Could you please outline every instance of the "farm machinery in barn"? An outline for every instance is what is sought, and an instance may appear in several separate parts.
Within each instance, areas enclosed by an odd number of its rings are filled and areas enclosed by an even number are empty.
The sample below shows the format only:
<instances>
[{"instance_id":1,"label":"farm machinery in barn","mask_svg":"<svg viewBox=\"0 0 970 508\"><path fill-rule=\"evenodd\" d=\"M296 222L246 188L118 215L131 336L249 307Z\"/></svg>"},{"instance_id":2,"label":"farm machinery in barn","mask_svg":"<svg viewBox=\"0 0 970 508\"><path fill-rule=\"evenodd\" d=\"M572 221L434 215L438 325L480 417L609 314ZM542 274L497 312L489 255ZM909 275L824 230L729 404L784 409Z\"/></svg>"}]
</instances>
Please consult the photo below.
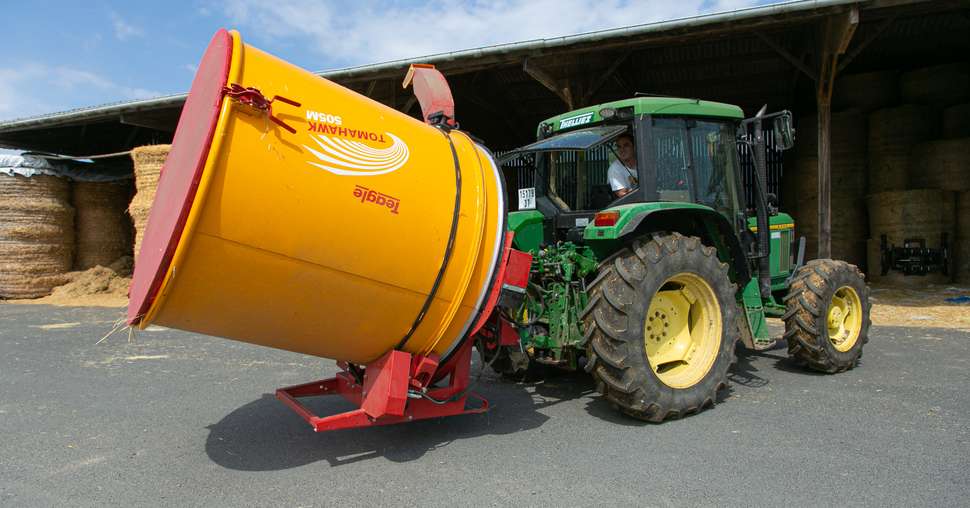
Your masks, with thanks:
<instances>
[{"instance_id":1,"label":"farm machinery in barn","mask_svg":"<svg viewBox=\"0 0 970 508\"><path fill-rule=\"evenodd\" d=\"M517 377L537 365L590 372L600 392L627 415L656 422L693 414L713 405L734 360L736 343L762 350L774 344L765 322L768 315L784 318L789 355L809 368L833 374L856 366L870 327L868 289L858 268L826 258L803 263L792 253L794 226L791 217L774 209L765 189L764 128L772 129L785 147L792 145L791 117L787 112L744 119L739 107L693 99L638 97L570 111L539 123L537 141L502 156L524 162L535 174L534 185L517 190L520 209L509 213L500 165L482 143L458 129L451 92L442 74L430 66L413 65L406 76L422 107L422 122L244 44L238 33L219 31L202 58L161 176L133 277L127 322L141 328L153 323L336 360L340 370L335 377L278 390L276 395L319 431L387 424L487 410L485 400L469 409L471 350L476 346L487 366ZM758 173L754 203L742 203L737 141L751 145ZM317 417L299 398L338 394L358 406L357 410Z\"/></svg>"}]
</instances>

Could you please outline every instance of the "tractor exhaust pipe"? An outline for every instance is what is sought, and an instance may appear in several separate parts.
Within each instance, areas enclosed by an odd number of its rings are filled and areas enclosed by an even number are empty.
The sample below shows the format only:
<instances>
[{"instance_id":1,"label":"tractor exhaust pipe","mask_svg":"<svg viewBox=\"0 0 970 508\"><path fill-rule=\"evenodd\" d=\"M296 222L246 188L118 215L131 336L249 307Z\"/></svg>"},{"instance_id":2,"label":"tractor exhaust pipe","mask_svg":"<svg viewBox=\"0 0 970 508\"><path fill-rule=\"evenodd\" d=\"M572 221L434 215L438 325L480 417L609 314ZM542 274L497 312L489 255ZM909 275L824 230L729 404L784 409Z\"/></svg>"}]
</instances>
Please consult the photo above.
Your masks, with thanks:
<instances>
[{"instance_id":1,"label":"tractor exhaust pipe","mask_svg":"<svg viewBox=\"0 0 970 508\"><path fill-rule=\"evenodd\" d=\"M753 137L754 137L753 149L756 173L758 204L756 208L758 231L759 253L759 287L762 298L770 298L771 294L770 257L770 231L768 218L766 156L765 152L766 148L762 123L766 111L767 105L764 105L755 116Z\"/></svg>"}]
</instances>

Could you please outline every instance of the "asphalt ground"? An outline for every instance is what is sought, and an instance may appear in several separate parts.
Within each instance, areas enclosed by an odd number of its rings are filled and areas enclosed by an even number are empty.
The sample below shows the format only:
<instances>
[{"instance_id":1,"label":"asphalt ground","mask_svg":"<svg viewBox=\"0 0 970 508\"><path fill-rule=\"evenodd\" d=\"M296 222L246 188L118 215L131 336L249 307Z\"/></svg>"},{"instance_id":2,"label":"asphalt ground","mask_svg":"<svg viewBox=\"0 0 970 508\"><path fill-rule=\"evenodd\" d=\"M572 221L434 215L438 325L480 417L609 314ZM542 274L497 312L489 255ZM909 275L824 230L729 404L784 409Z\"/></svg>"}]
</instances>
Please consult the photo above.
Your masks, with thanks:
<instances>
[{"instance_id":1,"label":"asphalt ground","mask_svg":"<svg viewBox=\"0 0 970 508\"><path fill-rule=\"evenodd\" d=\"M124 332L95 344L123 314L121 309L0 305L0 506L353 506L374 505L480 506L614 506L799 506L858 505L881 506L967 506L970 498L970 333L942 329L874 327L860 367L837 376L806 373L788 362L783 347L762 353L742 352L721 403L700 415L656 426L622 417L594 393L589 377L559 374L537 384L518 384L486 372L476 387L494 406L488 413L389 426L318 434L271 395L275 388L322 378L336 371L331 361L167 329L138 332L130 343ZM350 408L337 398L319 398L312 407L323 414Z\"/></svg>"}]
</instances>

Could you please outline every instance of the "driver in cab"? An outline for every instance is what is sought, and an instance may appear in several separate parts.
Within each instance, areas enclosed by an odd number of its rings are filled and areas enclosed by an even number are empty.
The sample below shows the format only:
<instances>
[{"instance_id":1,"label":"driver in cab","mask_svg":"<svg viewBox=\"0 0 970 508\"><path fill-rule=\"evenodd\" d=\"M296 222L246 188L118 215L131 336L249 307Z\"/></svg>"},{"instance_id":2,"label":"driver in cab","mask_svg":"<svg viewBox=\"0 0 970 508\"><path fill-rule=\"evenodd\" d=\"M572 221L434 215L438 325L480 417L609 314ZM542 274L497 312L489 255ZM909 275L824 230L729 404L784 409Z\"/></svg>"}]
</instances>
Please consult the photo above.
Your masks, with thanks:
<instances>
[{"instance_id":1,"label":"driver in cab","mask_svg":"<svg viewBox=\"0 0 970 508\"><path fill-rule=\"evenodd\" d=\"M632 192L638 186L637 175L637 169L636 154L632 135L628 133L624 133L619 136L616 141L616 150L617 159L612 162L608 169L607 175L610 186L615 198L620 198Z\"/></svg>"}]
</instances>

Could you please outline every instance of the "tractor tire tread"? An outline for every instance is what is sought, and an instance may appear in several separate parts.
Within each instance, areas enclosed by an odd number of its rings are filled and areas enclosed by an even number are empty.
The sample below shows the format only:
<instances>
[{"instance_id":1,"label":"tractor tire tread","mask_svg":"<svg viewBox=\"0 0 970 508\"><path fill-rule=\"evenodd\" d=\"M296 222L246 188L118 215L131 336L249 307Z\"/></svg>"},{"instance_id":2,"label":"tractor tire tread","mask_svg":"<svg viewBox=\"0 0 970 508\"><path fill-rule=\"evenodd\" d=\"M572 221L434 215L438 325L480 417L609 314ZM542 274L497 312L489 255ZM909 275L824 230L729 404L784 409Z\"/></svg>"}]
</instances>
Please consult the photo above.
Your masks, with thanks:
<instances>
[{"instance_id":1,"label":"tractor tire tread","mask_svg":"<svg viewBox=\"0 0 970 508\"><path fill-rule=\"evenodd\" d=\"M733 323L737 314L736 287L728 278L728 265L717 260L717 250L703 244L697 237L686 237L678 233L664 233L638 239L600 263L600 272L588 288L589 302L581 314L585 329L589 358L595 358L595 365L590 369L599 392L622 412L635 418L656 423L698 413L715 405L717 392L727 386L727 370L734 362L738 333L734 326L724 326L722 340L731 344L718 355L730 355L722 361L717 361L705 378L692 387L671 395L672 389L662 384L649 367L643 352L643 341L641 324L636 323L638 306L645 306L641 287L647 275L662 269L659 265L669 257L688 257L692 263L702 264L719 280L708 282L722 295L729 295L730 305L722 305L721 313L726 313L727 323ZM656 381L644 382L651 378Z\"/></svg>"},{"instance_id":2,"label":"tractor tire tread","mask_svg":"<svg viewBox=\"0 0 970 508\"><path fill-rule=\"evenodd\" d=\"M828 259L811 260L800 268L792 279L788 293L783 300L788 307L782 318L785 323L786 330L783 337L788 342L788 355L797 363L816 371L827 373L839 373L853 368L858 365L863 345L868 342L868 331L871 325L870 317L871 303L869 297L869 287L865 283L865 276L858 267L843 261ZM847 285L852 287L860 297L862 308L861 328L855 345L848 351L838 352L829 340L826 319L831 298L839 288Z\"/></svg>"}]
</instances>

